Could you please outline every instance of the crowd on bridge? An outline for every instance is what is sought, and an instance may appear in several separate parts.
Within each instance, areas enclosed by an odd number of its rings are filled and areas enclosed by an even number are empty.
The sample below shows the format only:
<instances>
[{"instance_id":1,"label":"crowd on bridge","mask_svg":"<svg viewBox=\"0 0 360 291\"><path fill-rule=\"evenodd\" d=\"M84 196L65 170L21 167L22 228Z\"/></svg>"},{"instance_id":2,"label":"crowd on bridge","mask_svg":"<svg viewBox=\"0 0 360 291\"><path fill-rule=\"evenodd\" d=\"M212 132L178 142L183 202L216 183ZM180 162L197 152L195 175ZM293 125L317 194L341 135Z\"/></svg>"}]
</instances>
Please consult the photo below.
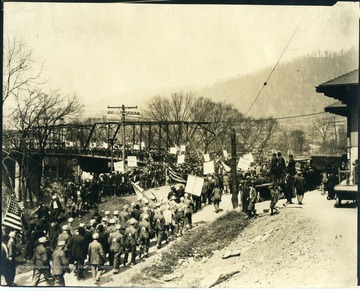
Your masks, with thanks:
<instances>
[{"instance_id":1,"label":"crowd on bridge","mask_svg":"<svg viewBox=\"0 0 360 291\"><path fill-rule=\"evenodd\" d=\"M64 276L65 272L74 272L78 280L83 280L90 269L95 284L99 284L103 272L111 271L115 274L120 272L127 264L135 264L148 257L151 244L155 244L158 248L182 236L183 232L192 228L192 215L206 205L212 204L217 213L223 195L231 192L231 175L225 171L223 160L216 163L216 173L205 176L200 196L185 193L185 185L180 183L172 185L167 199L157 200L155 196L149 199L140 196L135 202L123 206L111 213L107 210L103 213L98 210L102 199L108 196L122 196L134 194L131 181L146 189L162 186L171 183L168 168L158 163L123 174L116 172L95 174L92 180L77 180L67 183L61 193L52 192L50 204L41 204L29 215L29 224L25 229L23 235L25 259L32 259L34 264L32 285L37 286L42 274L49 285L65 286ZM256 217L256 203L269 198L271 214L276 214L276 205L281 195L285 195L288 203L293 203L292 199L296 196L299 204L302 204L304 193L317 187L322 183L321 176L311 166L301 167L290 154L287 164L280 153L276 153L270 161L255 161L247 171L238 171L238 188L242 210L249 218ZM5 231L2 236L2 247L8 255L7 259L2 256L2 264L13 260L8 271L4 273L8 286L13 286L16 266L14 259L15 255L16 236L13 232ZM199 160L195 158L174 168L185 180L187 174L199 174L202 170ZM85 222L83 214L91 209L92 218ZM74 217L78 223L74 225Z\"/></svg>"}]
</instances>

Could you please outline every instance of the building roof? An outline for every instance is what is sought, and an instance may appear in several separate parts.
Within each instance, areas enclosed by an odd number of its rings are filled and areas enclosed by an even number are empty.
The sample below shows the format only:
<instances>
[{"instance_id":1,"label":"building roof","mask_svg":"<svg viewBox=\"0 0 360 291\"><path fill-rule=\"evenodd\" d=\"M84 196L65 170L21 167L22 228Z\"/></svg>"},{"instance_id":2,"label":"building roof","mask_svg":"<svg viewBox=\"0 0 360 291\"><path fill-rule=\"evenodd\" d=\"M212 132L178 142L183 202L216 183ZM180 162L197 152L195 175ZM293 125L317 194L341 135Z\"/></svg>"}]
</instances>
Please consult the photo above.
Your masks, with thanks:
<instances>
[{"instance_id":1,"label":"building roof","mask_svg":"<svg viewBox=\"0 0 360 291\"><path fill-rule=\"evenodd\" d=\"M322 93L326 96L339 100L346 104L348 104L356 102L359 91L359 70L357 69L352 71L333 79L321 84L316 87L316 93Z\"/></svg>"},{"instance_id":2,"label":"building roof","mask_svg":"<svg viewBox=\"0 0 360 291\"><path fill-rule=\"evenodd\" d=\"M318 87L329 86L347 85L351 85L353 84L355 85L359 83L359 70L357 69L353 71L352 71L335 78L324 83L319 85Z\"/></svg>"},{"instance_id":3,"label":"building roof","mask_svg":"<svg viewBox=\"0 0 360 291\"><path fill-rule=\"evenodd\" d=\"M325 108L325 112L327 112L338 115L346 117L348 113L348 109L347 105L339 101L326 107Z\"/></svg>"}]
</instances>

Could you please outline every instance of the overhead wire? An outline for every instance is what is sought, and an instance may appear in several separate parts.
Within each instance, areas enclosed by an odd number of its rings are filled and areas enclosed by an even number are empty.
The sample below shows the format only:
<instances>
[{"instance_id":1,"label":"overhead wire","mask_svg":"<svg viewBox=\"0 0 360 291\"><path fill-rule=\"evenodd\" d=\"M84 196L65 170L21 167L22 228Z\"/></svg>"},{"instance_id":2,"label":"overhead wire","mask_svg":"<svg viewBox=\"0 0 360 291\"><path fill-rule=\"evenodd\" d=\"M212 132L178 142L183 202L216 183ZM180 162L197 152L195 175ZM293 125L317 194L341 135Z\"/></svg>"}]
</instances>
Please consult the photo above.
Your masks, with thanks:
<instances>
[{"instance_id":1,"label":"overhead wire","mask_svg":"<svg viewBox=\"0 0 360 291\"><path fill-rule=\"evenodd\" d=\"M263 84L260 90L254 100L245 114L245 118L246 117L258 99L262 92L265 87L270 79L272 75L276 69L279 63L292 40L299 28L303 18L304 14L303 15L301 21L300 21L292 35L286 45L277 61L275 65L268 76L266 80Z\"/></svg>"}]
</instances>

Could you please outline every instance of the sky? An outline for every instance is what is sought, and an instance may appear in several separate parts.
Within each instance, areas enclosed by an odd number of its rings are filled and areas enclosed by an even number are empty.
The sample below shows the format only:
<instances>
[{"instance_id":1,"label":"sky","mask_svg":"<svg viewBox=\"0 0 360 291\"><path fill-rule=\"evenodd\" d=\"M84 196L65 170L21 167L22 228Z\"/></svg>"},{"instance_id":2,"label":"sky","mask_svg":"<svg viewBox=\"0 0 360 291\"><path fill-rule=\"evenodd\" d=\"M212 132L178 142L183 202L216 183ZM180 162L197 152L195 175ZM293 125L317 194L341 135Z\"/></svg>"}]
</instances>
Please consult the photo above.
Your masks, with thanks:
<instances>
[{"instance_id":1,"label":"sky","mask_svg":"<svg viewBox=\"0 0 360 291\"><path fill-rule=\"evenodd\" d=\"M85 105L84 115L92 116L106 113L108 105L115 106L125 105L130 106L139 105L140 111L147 99L157 94L165 94L175 91L193 90L238 76L253 72L268 66L274 66L294 32L297 31L281 59L281 63L317 50L341 51L359 45L359 3L341 2L331 7L218 5L167 5L108 3L101 4L79 3L36 3L4 2L4 38L13 37L26 43L27 47L32 50L35 66L44 62L43 78L47 80L46 86L51 89L58 89L65 94L76 93Z\"/></svg>"}]
</instances>

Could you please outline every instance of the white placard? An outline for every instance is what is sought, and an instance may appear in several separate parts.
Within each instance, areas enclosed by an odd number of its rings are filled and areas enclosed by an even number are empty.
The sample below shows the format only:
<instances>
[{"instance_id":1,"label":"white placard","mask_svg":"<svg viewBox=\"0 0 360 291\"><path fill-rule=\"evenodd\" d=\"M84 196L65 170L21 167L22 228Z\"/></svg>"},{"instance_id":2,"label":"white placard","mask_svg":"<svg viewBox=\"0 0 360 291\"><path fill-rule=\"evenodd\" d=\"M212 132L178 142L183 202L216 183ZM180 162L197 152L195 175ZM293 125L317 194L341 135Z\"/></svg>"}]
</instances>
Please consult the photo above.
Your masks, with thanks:
<instances>
[{"instance_id":1,"label":"white placard","mask_svg":"<svg viewBox=\"0 0 360 291\"><path fill-rule=\"evenodd\" d=\"M186 150L186 145L181 145L180 147L180 151L183 152L187 151Z\"/></svg>"},{"instance_id":2,"label":"white placard","mask_svg":"<svg viewBox=\"0 0 360 291\"><path fill-rule=\"evenodd\" d=\"M86 180L92 180L93 178L93 176L88 172L83 171L81 177L81 179Z\"/></svg>"},{"instance_id":3,"label":"white placard","mask_svg":"<svg viewBox=\"0 0 360 291\"><path fill-rule=\"evenodd\" d=\"M177 151L176 147L170 147L170 154L176 154L177 152Z\"/></svg>"},{"instance_id":4,"label":"white placard","mask_svg":"<svg viewBox=\"0 0 360 291\"><path fill-rule=\"evenodd\" d=\"M185 161L185 155L178 155L177 160L177 164L183 164Z\"/></svg>"},{"instance_id":5,"label":"white placard","mask_svg":"<svg viewBox=\"0 0 360 291\"><path fill-rule=\"evenodd\" d=\"M210 161L210 157L209 154L204 154L204 161L206 162Z\"/></svg>"},{"instance_id":6,"label":"white placard","mask_svg":"<svg viewBox=\"0 0 360 291\"><path fill-rule=\"evenodd\" d=\"M226 159L228 156L227 150L223 150L223 155Z\"/></svg>"},{"instance_id":7,"label":"white placard","mask_svg":"<svg viewBox=\"0 0 360 291\"><path fill-rule=\"evenodd\" d=\"M108 148L108 143L107 142L103 142L102 147L106 149Z\"/></svg>"},{"instance_id":8,"label":"white placard","mask_svg":"<svg viewBox=\"0 0 360 291\"><path fill-rule=\"evenodd\" d=\"M204 179L205 178L192 175L188 175L187 182L185 190L186 193L193 194L191 195L201 196L201 193L204 181Z\"/></svg>"},{"instance_id":9,"label":"white placard","mask_svg":"<svg viewBox=\"0 0 360 291\"><path fill-rule=\"evenodd\" d=\"M140 147L141 149L145 149L145 142L141 142Z\"/></svg>"},{"instance_id":10,"label":"white placard","mask_svg":"<svg viewBox=\"0 0 360 291\"><path fill-rule=\"evenodd\" d=\"M124 164L123 161L118 161L120 162L115 162L114 165L115 172L116 171L120 172L118 173L123 173L125 172L124 168Z\"/></svg>"},{"instance_id":11,"label":"white placard","mask_svg":"<svg viewBox=\"0 0 360 291\"><path fill-rule=\"evenodd\" d=\"M214 162L215 161L208 161L210 162L205 162L203 165L203 171L204 175L211 174L215 173Z\"/></svg>"},{"instance_id":12,"label":"white placard","mask_svg":"<svg viewBox=\"0 0 360 291\"><path fill-rule=\"evenodd\" d=\"M248 169L250 166L251 162L247 160L242 157L240 157L237 167L238 168L242 170L248 170Z\"/></svg>"},{"instance_id":13,"label":"white placard","mask_svg":"<svg viewBox=\"0 0 360 291\"><path fill-rule=\"evenodd\" d=\"M135 144L133 147L134 150L139 150L140 148L138 144Z\"/></svg>"},{"instance_id":14,"label":"white placard","mask_svg":"<svg viewBox=\"0 0 360 291\"><path fill-rule=\"evenodd\" d=\"M128 163L128 167L137 167L137 157L135 156L129 156L127 157Z\"/></svg>"},{"instance_id":15,"label":"white placard","mask_svg":"<svg viewBox=\"0 0 360 291\"><path fill-rule=\"evenodd\" d=\"M252 153L248 153L248 154L243 155L243 158L249 161L250 162L254 162L254 159Z\"/></svg>"}]
</instances>

